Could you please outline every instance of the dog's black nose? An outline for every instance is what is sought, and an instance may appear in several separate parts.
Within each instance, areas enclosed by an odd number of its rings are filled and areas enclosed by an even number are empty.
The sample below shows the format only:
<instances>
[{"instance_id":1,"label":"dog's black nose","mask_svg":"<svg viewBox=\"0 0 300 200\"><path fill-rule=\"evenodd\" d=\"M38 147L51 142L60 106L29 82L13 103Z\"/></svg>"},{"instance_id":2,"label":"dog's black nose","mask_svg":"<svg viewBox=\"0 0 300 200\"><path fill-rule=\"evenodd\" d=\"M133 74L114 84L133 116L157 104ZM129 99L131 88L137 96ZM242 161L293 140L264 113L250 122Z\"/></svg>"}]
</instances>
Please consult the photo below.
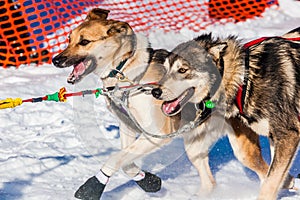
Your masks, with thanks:
<instances>
[{"instance_id":1,"label":"dog's black nose","mask_svg":"<svg viewBox=\"0 0 300 200\"><path fill-rule=\"evenodd\" d=\"M52 63L57 67L61 67L59 68L65 67L62 65L67 59L67 57L66 56L62 56L58 55L56 56L52 59Z\"/></svg>"},{"instance_id":2,"label":"dog's black nose","mask_svg":"<svg viewBox=\"0 0 300 200\"><path fill-rule=\"evenodd\" d=\"M151 93L153 97L157 98L158 100L162 94L162 90L159 88L155 88L153 89L152 89Z\"/></svg>"}]
</instances>

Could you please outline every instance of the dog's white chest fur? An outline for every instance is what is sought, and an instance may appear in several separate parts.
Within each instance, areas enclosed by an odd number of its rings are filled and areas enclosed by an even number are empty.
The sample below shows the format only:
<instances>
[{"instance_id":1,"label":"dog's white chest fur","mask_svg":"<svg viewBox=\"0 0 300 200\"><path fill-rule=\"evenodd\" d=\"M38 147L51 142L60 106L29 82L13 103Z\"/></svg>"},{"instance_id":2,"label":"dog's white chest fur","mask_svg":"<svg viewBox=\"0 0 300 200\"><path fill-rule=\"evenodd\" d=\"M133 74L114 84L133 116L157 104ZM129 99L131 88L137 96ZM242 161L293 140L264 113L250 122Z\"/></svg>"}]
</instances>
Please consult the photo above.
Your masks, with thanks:
<instances>
[{"instance_id":1,"label":"dog's white chest fur","mask_svg":"<svg viewBox=\"0 0 300 200\"><path fill-rule=\"evenodd\" d=\"M269 120L267 119L262 119L257 122L254 122L250 125L251 129L257 133L257 134L265 136L269 136Z\"/></svg>"}]
</instances>

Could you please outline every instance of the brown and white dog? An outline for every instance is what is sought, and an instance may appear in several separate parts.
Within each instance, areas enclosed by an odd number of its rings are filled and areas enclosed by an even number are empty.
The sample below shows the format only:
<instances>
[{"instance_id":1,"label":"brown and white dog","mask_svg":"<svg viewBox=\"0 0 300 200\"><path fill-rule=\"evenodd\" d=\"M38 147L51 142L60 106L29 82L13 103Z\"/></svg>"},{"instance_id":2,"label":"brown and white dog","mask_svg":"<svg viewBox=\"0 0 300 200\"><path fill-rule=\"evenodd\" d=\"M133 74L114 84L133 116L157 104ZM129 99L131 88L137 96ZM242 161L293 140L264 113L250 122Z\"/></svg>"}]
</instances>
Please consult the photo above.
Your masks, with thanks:
<instances>
[{"instance_id":1,"label":"brown and white dog","mask_svg":"<svg viewBox=\"0 0 300 200\"><path fill-rule=\"evenodd\" d=\"M272 200L277 198L278 191L282 186L292 184L288 171L295 156L300 139L300 69L300 27L281 37L264 38L248 43L244 46L236 38L231 36L224 39L220 38L214 38L209 34L201 35L193 40L178 45L166 59L164 64L168 72L160 82L161 86L152 92L156 98L165 101L162 105L162 111L168 116L182 111L182 107L177 105L179 99L196 104L209 96L212 102L225 101L225 116L235 129L243 123L256 133L269 137L274 147L274 155L269 169L262 183L258 199ZM249 138L256 138L253 132L249 132ZM217 80L220 75L222 80ZM180 102L183 106L186 102Z\"/></svg>"},{"instance_id":2,"label":"brown and white dog","mask_svg":"<svg viewBox=\"0 0 300 200\"><path fill-rule=\"evenodd\" d=\"M127 86L136 83L141 84L161 80L167 71L163 64L169 52L162 50L154 50L150 48L147 39L140 35L135 34L131 27L125 22L107 19L109 11L101 9L93 9L88 15L85 21L72 31L68 47L61 53L53 58L53 64L57 67L62 68L74 66L74 68L67 81L73 85L78 82L91 72L98 74L103 83L104 87ZM120 133L122 150L112 155L97 174L86 181L78 190L74 196L80 199L99 199L110 176L120 169L133 178L141 188L148 192L155 192L161 189L161 180L156 175L143 171L133 161L170 142L170 138L152 138L142 133L123 110L122 106L108 97L107 102L110 109L120 119ZM163 115L160 108L163 101L154 98L145 92L130 93L120 93L120 98L126 102L130 111L143 129L157 135L165 135L176 131L184 119L180 113L171 117ZM189 158L198 171L201 179L201 191L206 194L213 189L215 182L208 164L208 149L217 139L223 135L223 131L214 129L214 124L208 120L192 131L183 135L186 151ZM262 180L267 172L268 166L262 159L258 139L249 129L237 120L238 126L235 126L235 133L230 137L237 157L248 167L256 172ZM125 82L121 81L116 77L125 75L129 81ZM213 114L212 119L222 120L224 118Z\"/></svg>"}]
</instances>

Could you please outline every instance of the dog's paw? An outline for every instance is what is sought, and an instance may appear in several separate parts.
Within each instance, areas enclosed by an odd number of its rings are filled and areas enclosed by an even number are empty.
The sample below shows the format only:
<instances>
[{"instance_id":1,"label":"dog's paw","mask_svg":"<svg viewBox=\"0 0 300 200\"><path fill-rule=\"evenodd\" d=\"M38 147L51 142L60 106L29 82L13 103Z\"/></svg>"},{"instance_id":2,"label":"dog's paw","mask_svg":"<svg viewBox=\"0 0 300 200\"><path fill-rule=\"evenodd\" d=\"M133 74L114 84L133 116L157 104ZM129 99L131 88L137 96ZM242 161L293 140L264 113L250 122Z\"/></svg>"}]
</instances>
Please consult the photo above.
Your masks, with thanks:
<instances>
[{"instance_id":1,"label":"dog's paw","mask_svg":"<svg viewBox=\"0 0 300 200\"><path fill-rule=\"evenodd\" d=\"M134 181L146 192L156 192L160 190L161 188L161 179L157 176L148 172L145 172L145 177L142 179L138 181Z\"/></svg>"},{"instance_id":2,"label":"dog's paw","mask_svg":"<svg viewBox=\"0 0 300 200\"><path fill-rule=\"evenodd\" d=\"M80 186L78 190L76 191L74 196L79 199L88 200L99 200L104 190L105 186L104 184L100 183L98 179L94 176L90 178L84 183L84 184Z\"/></svg>"},{"instance_id":3,"label":"dog's paw","mask_svg":"<svg viewBox=\"0 0 300 200\"><path fill-rule=\"evenodd\" d=\"M290 193L291 192L300 193L300 174L298 174L298 176L294 178L293 185L291 188L289 188Z\"/></svg>"}]
</instances>

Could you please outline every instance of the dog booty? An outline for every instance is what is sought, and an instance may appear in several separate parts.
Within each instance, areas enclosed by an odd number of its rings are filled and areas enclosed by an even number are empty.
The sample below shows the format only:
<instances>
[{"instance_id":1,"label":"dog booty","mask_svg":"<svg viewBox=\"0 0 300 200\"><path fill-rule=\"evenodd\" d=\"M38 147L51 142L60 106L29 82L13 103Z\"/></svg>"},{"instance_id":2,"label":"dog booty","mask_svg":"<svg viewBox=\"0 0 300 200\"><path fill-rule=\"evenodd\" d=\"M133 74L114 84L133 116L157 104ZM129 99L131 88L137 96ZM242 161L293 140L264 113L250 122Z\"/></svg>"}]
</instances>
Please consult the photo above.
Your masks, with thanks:
<instances>
[{"instance_id":1,"label":"dog booty","mask_svg":"<svg viewBox=\"0 0 300 200\"><path fill-rule=\"evenodd\" d=\"M98 179L94 176L90 178L84 183L84 184L80 186L80 188L76 191L74 196L79 199L88 200L99 200L104 190L105 186L104 184L100 183Z\"/></svg>"},{"instance_id":2,"label":"dog booty","mask_svg":"<svg viewBox=\"0 0 300 200\"><path fill-rule=\"evenodd\" d=\"M160 190L161 188L161 179L157 176L148 172L145 172L145 177L142 179L138 181L134 181L146 192L156 192Z\"/></svg>"}]
</instances>

